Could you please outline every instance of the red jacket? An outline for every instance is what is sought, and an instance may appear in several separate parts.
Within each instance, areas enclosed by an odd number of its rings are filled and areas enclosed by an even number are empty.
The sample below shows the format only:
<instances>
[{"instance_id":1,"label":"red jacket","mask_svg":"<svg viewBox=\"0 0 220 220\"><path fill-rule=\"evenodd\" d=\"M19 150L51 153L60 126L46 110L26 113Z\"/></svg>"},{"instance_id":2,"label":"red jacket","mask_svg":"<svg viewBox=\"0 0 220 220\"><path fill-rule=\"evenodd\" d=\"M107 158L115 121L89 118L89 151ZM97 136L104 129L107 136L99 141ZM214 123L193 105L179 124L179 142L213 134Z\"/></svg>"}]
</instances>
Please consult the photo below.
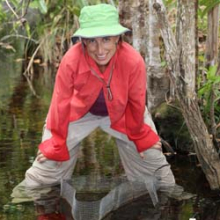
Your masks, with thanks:
<instances>
[{"instance_id":1,"label":"red jacket","mask_svg":"<svg viewBox=\"0 0 220 220\"><path fill-rule=\"evenodd\" d=\"M49 214L44 214L37 217L37 220L66 220L66 218L64 214L56 213L53 213Z\"/></svg>"},{"instance_id":2,"label":"red jacket","mask_svg":"<svg viewBox=\"0 0 220 220\"><path fill-rule=\"evenodd\" d=\"M57 73L55 85L51 103L46 122L46 127L52 132L52 137L38 145L41 152L49 159L59 161L64 161L69 159L69 153L66 144L68 125L70 122L78 120L86 114L99 95L101 89L103 88L107 107L111 123L111 128L123 133L127 135L129 139L135 143L138 152L141 152L149 148L159 141L159 137L148 125L144 123L144 118L146 90L146 75L145 64L140 54L136 51L128 44L123 42L118 45L117 52L111 60L105 72L101 74L95 62L86 53L84 56L81 43L74 45L64 56L61 62ZM109 101L107 97L107 88L90 70L90 66L107 82L109 78L109 74L113 62L115 62L113 74L110 86L114 100Z\"/></svg>"}]
</instances>

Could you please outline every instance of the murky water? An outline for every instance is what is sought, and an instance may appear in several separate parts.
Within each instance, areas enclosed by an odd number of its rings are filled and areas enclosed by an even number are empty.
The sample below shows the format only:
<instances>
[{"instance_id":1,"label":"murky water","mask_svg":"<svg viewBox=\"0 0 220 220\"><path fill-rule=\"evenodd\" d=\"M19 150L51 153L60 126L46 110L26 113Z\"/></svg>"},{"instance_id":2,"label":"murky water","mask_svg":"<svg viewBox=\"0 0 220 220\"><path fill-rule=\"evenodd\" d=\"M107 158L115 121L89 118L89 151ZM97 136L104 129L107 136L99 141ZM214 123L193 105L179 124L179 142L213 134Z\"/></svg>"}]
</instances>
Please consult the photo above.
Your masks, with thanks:
<instances>
[{"instance_id":1,"label":"murky water","mask_svg":"<svg viewBox=\"0 0 220 220\"><path fill-rule=\"evenodd\" d=\"M0 131L0 219L15 220L27 220L40 219L38 215L43 213L45 208L40 202L36 203L12 204L10 196L12 190L17 184L23 180L26 169L29 168L34 159L41 136L42 129L50 101L54 80L54 73L50 70L40 67L35 70L33 84L38 97L34 96L31 91L26 80L22 75L22 64L14 60L18 58L9 53L7 55L0 50ZM154 208L148 195L146 195L127 204L106 216L104 220L152 220L160 219L187 220L194 217L197 220L216 220L220 219L220 198L218 192L211 192L206 181L197 164L195 157L179 156L171 157L172 168L180 185L184 186L185 190L198 195L194 198L186 201L181 201L170 199L162 204L161 207ZM90 176L91 183L97 177L104 176L109 178L118 176L124 172L113 139L98 130L82 142L81 155L76 167L74 174L79 181L78 185L82 187L85 182L84 176ZM64 201L56 200L55 197L50 201L48 200L47 208L59 210L63 215L58 216L57 212L54 217L50 216L48 219L64 219L64 214L66 219L72 219L71 214L71 207ZM78 192L78 199L89 201L94 200L105 195L99 186L87 188L87 192Z\"/></svg>"}]
</instances>

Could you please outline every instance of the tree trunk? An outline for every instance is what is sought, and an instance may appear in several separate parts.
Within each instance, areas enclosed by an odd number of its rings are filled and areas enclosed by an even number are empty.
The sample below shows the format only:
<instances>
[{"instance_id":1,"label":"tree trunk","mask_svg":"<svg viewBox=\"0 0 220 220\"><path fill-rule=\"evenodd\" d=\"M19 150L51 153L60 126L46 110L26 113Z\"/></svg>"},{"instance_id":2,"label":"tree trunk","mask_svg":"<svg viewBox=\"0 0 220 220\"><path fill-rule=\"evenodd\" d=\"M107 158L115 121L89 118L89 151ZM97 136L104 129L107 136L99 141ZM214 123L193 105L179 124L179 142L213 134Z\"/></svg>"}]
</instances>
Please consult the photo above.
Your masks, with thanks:
<instances>
[{"instance_id":1,"label":"tree trunk","mask_svg":"<svg viewBox=\"0 0 220 220\"><path fill-rule=\"evenodd\" d=\"M146 56L147 39L146 34L147 34L146 27L146 20L147 4L147 0L129 0L125 1L119 1L120 18L122 23L124 25L132 30L132 38L127 41L132 44L135 49L141 54L144 59Z\"/></svg>"},{"instance_id":2,"label":"tree trunk","mask_svg":"<svg viewBox=\"0 0 220 220\"><path fill-rule=\"evenodd\" d=\"M131 5L133 1L129 0L125 1L127 0L120 0L118 4L119 14L120 19L120 23L131 30L132 32L132 24L131 20L132 16L132 12ZM123 36L125 41L131 44L132 44L132 34L126 34Z\"/></svg>"},{"instance_id":3,"label":"tree trunk","mask_svg":"<svg viewBox=\"0 0 220 220\"><path fill-rule=\"evenodd\" d=\"M148 70L147 79L147 85L148 89L147 96L147 101L148 107L150 111L165 101L165 98L168 94L170 90L170 81L166 73L165 72L165 68L161 65L162 61L161 59L160 40L160 36L161 36L160 32L159 25L155 11L153 8L153 4L154 0L149 0L149 12L148 27L145 31L149 33L148 39L148 47L146 48L148 51L148 57L145 58Z\"/></svg>"},{"instance_id":4,"label":"tree trunk","mask_svg":"<svg viewBox=\"0 0 220 220\"><path fill-rule=\"evenodd\" d=\"M195 2L190 0L178 0L177 20L176 31L176 37L177 47L178 47L180 51L179 56L180 54L180 70L182 78L184 81L184 94L189 98L193 98L195 95L195 85L196 77L195 66L196 68L195 62L196 64L195 57L196 48L195 37L196 32L195 25Z\"/></svg>"},{"instance_id":5,"label":"tree trunk","mask_svg":"<svg viewBox=\"0 0 220 220\"><path fill-rule=\"evenodd\" d=\"M151 111L160 104L165 101L165 96L169 93L170 89L170 81L164 69L161 65L161 59L160 57L161 53L159 45L160 43L160 34L157 21L152 6L152 1L144 0L120 0L119 3L119 9L120 19L121 23L132 30L132 36L125 36L125 40L131 44L132 44L135 49L140 52L140 53L145 60L147 71L147 100L146 100L149 110ZM151 4L150 9L149 7L148 2ZM148 11L150 12L148 16Z\"/></svg>"},{"instance_id":6,"label":"tree trunk","mask_svg":"<svg viewBox=\"0 0 220 220\"><path fill-rule=\"evenodd\" d=\"M210 185L211 189L220 189L220 165L219 156L213 144L213 142L202 117L201 114L197 100L190 100L190 102L184 98L186 97L180 97L183 95L178 95L178 99L180 104L181 111L185 120L187 126L191 135L193 142L196 154L199 161L202 169L205 174L208 181Z\"/></svg>"},{"instance_id":7,"label":"tree trunk","mask_svg":"<svg viewBox=\"0 0 220 220\"><path fill-rule=\"evenodd\" d=\"M206 126L202 117L197 100L196 94L194 92L194 96L186 96L185 92L186 92L185 88L187 88L187 83L181 74L181 69L183 68L180 61L181 57L180 50L178 49L176 41L166 16L166 11L164 6L162 0L157 0L157 3L154 3L154 8L157 12L158 19L160 23L161 32L166 50L166 54L169 70L169 75L174 86L175 90L176 97L179 102L181 111L183 115L191 135L194 145L197 156L203 170L210 185L211 189L220 189L220 163L219 156L214 146L209 134Z\"/></svg>"}]
</instances>

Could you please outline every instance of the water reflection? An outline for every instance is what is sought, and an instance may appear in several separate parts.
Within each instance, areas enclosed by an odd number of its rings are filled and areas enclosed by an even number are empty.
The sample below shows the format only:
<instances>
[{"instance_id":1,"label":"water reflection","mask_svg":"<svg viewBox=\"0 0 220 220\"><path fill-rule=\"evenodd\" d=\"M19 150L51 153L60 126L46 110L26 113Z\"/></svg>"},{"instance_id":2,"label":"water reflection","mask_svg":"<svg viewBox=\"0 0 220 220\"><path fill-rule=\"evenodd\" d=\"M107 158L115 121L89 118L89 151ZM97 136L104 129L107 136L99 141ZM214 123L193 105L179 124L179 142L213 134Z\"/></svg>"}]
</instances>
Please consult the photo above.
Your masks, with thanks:
<instances>
[{"instance_id":1,"label":"water reflection","mask_svg":"<svg viewBox=\"0 0 220 220\"><path fill-rule=\"evenodd\" d=\"M9 54L7 57L1 57L0 68L1 66L0 79L0 188L0 219L14 220L19 219L31 220L46 216L50 219L68 219L72 219L72 211L75 206L68 203L68 199L64 200L60 200L60 190L56 191L56 195L39 197L34 202L30 202L19 204L12 204L10 196L12 189L23 180L25 171L29 168L34 159L37 146L41 139L42 129L50 101L54 80L54 71L42 68L36 69L34 76L34 87L40 98L35 97L32 93L22 74L22 63L14 63L15 57ZM165 219L186 220L194 216L197 220L220 219L219 198L219 194L210 191L205 180L201 179L202 175L200 169L196 167L193 161L184 159L182 165L180 158L177 159L173 158L171 162L173 163L173 170L177 177L178 184L183 185L186 190L199 195L194 199L183 201L174 200L164 197L160 207L155 208L152 204L151 200L147 194L138 199L133 196L123 206L118 209L113 208L112 212L105 215L104 220L130 220ZM73 179L73 184L78 185L76 196L77 201L85 201L90 202L99 200L107 195L112 190L118 191L114 188L121 186L116 184L116 179L120 177L123 172L117 149L114 144L114 140L99 130L97 130L83 141L80 156L75 169ZM110 184L104 185L103 182L95 185L90 184L86 186L87 191L81 192L85 183L92 183L93 180L101 177L107 177L115 180ZM110 201L110 205L116 205ZM89 210L94 214L93 210Z\"/></svg>"},{"instance_id":2,"label":"water reflection","mask_svg":"<svg viewBox=\"0 0 220 220\"><path fill-rule=\"evenodd\" d=\"M144 195L146 195L146 188L145 184L138 182L130 182L124 177L113 178L99 177L95 180L91 181L88 180L92 179L88 176L79 176L81 177L76 177L72 180L64 180L61 185L61 196L68 202L72 209L71 210L73 216L75 220L83 220L87 219L94 220L108 219L110 213L118 209L123 206L132 202ZM156 208L152 206L152 200L148 194L148 201L145 206L148 202L155 212ZM164 194L163 202L169 200ZM89 185L93 190L88 190ZM84 183L79 185L78 186L77 182ZM98 186L99 190L95 190Z\"/></svg>"}]
</instances>

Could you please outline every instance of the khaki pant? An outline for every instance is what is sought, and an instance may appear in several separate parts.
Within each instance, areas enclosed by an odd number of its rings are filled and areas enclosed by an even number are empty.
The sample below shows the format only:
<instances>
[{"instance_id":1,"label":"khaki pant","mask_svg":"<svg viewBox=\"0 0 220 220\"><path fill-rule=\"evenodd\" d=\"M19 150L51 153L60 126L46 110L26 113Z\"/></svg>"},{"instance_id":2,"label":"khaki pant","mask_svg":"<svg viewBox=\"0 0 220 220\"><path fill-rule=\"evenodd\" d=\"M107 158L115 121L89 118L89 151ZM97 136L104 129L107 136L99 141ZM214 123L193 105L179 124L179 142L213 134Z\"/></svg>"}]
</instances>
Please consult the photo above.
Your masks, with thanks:
<instances>
[{"instance_id":1,"label":"khaki pant","mask_svg":"<svg viewBox=\"0 0 220 220\"><path fill-rule=\"evenodd\" d=\"M47 185L59 184L62 179L67 179L71 178L79 153L80 142L98 127L112 136L115 137L121 160L127 177L129 181L137 181L146 183L148 191L154 191L156 189L163 187L171 187L175 185L175 180L169 164L161 151L156 149L149 149L144 152L146 159L142 159L137 151L133 142L128 140L127 136L110 128L110 120L108 116L106 117L96 116L89 113L85 115L85 116L78 120L69 124L67 142L70 155L70 160L62 162L60 166L56 161L48 160L40 164L36 159L33 164L26 172L24 183L26 187L30 188L41 187ZM147 109L146 108L145 117L145 122L155 130L155 126ZM45 128L43 136L43 141L51 137L51 132Z\"/></svg>"}]
</instances>

